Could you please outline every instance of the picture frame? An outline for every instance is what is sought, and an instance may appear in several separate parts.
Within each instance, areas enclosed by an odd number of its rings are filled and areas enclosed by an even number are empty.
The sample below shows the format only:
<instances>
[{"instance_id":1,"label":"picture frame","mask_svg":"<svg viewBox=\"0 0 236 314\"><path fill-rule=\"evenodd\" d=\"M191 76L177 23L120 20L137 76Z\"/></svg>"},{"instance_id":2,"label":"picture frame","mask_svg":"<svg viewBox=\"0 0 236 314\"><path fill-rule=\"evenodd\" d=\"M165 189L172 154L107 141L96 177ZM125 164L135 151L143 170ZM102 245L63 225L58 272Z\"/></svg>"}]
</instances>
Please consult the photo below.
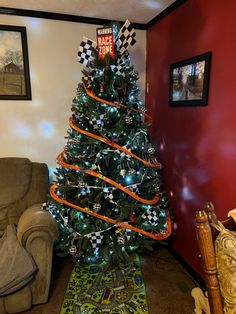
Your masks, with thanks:
<instances>
[{"instance_id":1,"label":"picture frame","mask_svg":"<svg viewBox=\"0 0 236 314\"><path fill-rule=\"evenodd\" d=\"M20 26L0 25L0 100L32 100L30 77L28 54L26 27Z\"/></svg>"},{"instance_id":2,"label":"picture frame","mask_svg":"<svg viewBox=\"0 0 236 314\"><path fill-rule=\"evenodd\" d=\"M211 51L172 64L170 64L170 72L169 95L169 106L207 106L208 102L209 77L210 71Z\"/></svg>"}]
</instances>

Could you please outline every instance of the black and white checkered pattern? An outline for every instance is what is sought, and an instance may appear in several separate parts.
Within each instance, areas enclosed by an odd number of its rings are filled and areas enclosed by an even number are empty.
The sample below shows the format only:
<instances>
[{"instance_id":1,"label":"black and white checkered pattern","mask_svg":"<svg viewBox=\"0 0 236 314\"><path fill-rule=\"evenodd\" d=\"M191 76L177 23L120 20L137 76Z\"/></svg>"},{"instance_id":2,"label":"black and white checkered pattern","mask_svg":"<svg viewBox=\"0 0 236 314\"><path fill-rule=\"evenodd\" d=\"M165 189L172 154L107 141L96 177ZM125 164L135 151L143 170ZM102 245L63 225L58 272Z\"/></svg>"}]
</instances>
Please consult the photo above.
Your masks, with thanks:
<instances>
[{"instance_id":1,"label":"black and white checkered pattern","mask_svg":"<svg viewBox=\"0 0 236 314\"><path fill-rule=\"evenodd\" d=\"M94 249L94 250L98 250L102 242L103 238L103 236L101 232L96 232L92 233L86 236L90 239L91 244Z\"/></svg>"},{"instance_id":2,"label":"black and white checkered pattern","mask_svg":"<svg viewBox=\"0 0 236 314\"><path fill-rule=\"evenodd\" d=\"M158 226L157 225L159 221L159 219L156 212L154 210L148 209L142 216L142 218L147 219L150 224L154 226Z\"/></svg>"},{"instance_id":3,"label":"black and white checkered pattern","mask_svg":"<svg viewBox=\"0 0 236 314\"><path fill-rule=\"evenodd\" d=\"M137 192L138 194L139 189L138 191L138 187L137 184L132 184L134 185L128 186L128 189L132 192L136 194Z\"/></svg>"},{"instance_id":4,"label":"black and white checkered pattern","mask_svg":"<svg viewBox=\"0 0 236 314\"><path fill-rule=\"evenodd\" d=\"M116 47L120 52L120 54L123 54L127 49L129 45L133 46L136 42L135 38L136 34L134 30L129 21L130 20L126 20L126 21L120 30L115 40Z\"/></svg>"},{"instance_id":5,"label":"black and white checkered pattern","mask_svg":"<svg viewBox=\"0 0 236 314\"><path fill-rule=\"evenodd\" d=\"M117 66L115 65L111 65L111 69L116 75L120 76L124 76L124 74L125 68L121 65L117 65Z\"/></svg>"},{"instance_id":6,"label":"black and white checkered pattern","mask_svg":"<svg viewBox=\"0 0 236 314\"><path fill-rule=\"evenodd\" d=\"M102 128L104 126L104 122L103 120L105 115L103 114L101 115L100 115L94 118L90 121L89 122L95 129L100 128Z\"/></svg>"},{"instance_id":7,"label":"black and white checkered pattern","mask_svg":"<svg viewBox=\"0 0 236 314\"><path fill-rule=\"evenodd\" d=\"M91 89L93 85L93 83L92 85L94 78L91 76L86 76L82 77L82 80L84 84L85 84L87 88Z\"/></svg>"},{"instance_id":8,"label":"black and white checkered pattern","mask_svg":"<svg viewBox=\"0 0 236 314\"><path fill-rule=\"evenodd\" d=\"M131 237L131 234L132 230L127 228L125 230L125 235L126 241L129 241Z\"/></svg>"},{"instance_id":9,"label":"black and white checkered pattern","mask_svg":"<svg viewBox=\"0 0 236 314\"><path fill-rule=\"evenodd\" d=\"M122 157L126 157L127 159L131 159L132 158L131 155L125 153L124 151L116 150L117 153L120 154L121 159ZM130 149L128 147L124 146L122 147L130 151Z\"/></svg>"},{"instance_id":10,"label":"black and white checkered pattern","mask_svg":"<svg viewBox=\"0 0 236 314\"><path fill-rule=\"evenodd\" d=\"M128 51L126 50L123 54L119 56L117 60L117 64L118 64L124 67L130 62L130 56Z\"/></svg>"},{"instance_id":11,"label":"black and white checkered pattern","mask_svg":"<svg viewBox=\"0 0 236 314\"><path fill-rule=\"evenodd\" d=\"M91 61L94 59L93 52L93 48L96 48L97 45L96 42L95 42L91 40L86 37L83 37L83 39L81 43L79 48L78 55L79 62L83 64L84 66L88 66L90 61Z\"/></svg>"}]
</instances>

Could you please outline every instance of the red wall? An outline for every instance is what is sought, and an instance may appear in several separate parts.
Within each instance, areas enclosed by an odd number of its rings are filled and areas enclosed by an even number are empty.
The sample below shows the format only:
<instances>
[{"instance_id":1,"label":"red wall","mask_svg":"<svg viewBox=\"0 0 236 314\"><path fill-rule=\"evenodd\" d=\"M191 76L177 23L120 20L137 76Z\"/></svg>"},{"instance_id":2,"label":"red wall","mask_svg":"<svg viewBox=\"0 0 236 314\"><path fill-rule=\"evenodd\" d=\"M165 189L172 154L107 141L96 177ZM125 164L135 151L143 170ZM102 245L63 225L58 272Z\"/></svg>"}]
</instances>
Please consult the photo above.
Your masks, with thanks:
<instances>
[{"instance_id":1,"label":"red wall","mask_svg":"<svg viewBox=\"0 0 236 314\"><path fill-rule=\"evenodd\" d=\"M158 150L158 158L163 164L163 176L165 189L169 194L172 209L175 215L175 233L172 241L174 250L185 259L192 268L201 273L195 231L195 211L201 207L206 201L212 201L215 206L219 218L223 218L230 209L236 208L236 67L236 0L228 0L224 5L221 1L209 0L189 0L147 31L147 84L149 84L149 92L146 96L146 102L149 113L153 116L154 122L150 131L153 140ZM204 53L208 51L212 52L208 106L190 107L168 107L169 64Z\"/></svg>"}]
</instances>

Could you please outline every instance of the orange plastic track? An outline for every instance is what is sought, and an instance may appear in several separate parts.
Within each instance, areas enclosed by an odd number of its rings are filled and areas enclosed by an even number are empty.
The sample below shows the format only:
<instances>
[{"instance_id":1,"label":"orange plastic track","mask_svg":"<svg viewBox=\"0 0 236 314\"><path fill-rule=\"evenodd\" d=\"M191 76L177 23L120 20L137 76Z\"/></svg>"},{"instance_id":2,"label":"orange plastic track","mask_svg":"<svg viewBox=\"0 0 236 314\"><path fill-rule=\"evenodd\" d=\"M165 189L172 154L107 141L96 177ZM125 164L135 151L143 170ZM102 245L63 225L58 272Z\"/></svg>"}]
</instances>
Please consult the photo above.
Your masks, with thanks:
<instances>
[{"instance_id":1,"label":"orange plastic track","mask_svg":"<svg viewBox=\"0 0 236 314\"><path fill-rule=\"evenodd\" d=\"M152 117L149 115L137 109L132 108L128 108L128 107L122 104L115 102L117 103L113 103L111 102L98 97L99 96L94 95L90 90L86 88L85 84L83 85L85 90L85 91L89 97L102 103L115 107L122 108L126 108L130 110L136 112L140 112L138 113L143 114L148 121L148 125L151 125L152 123Z\"/></svg>"},{"instance_id":2,"label":"orange plastic track","mask_svg":"<svg viewBox=\"0 0 236 314\"><path fill-rule=\"evenodd\" d=\"M74 124L73 119L71 116L69 119L69 124L71 127L72 128L78 132L86 135L100 141L105 143L113 147L118 149L118 150L122 151L126 154L131 156L136 159L140 161L144 164L151 167L157 167L160 165L157 163L151 163L146 161L142 159L125 148L109 140L102 137L89 132L84 130L80 128L76 125Z\"/></svg>"},{"instance_id":3,"label":"orange plastic track","mask_svg":"<svg viewBox=\"0 0 236 314\"><path fill-rule=\"evenodd\" d=\"M168 237L171 233L171 220L168 211L166 212L167 216L166 215L167 228L165 232L166 233L157 233L155 234L145 231L142 229L132 226L125 222L119 222L115 220L105 216L99 214L94 212L88 208L87 207L83 208L58 197L56 194L57 185L55 184L50 187L50 194L54 200L55 200L59 203L64 204L75 209L75 210L83 212L97 218L108 222L114 224L123 228L126 228L138 233L143 234L143 235L156 240L160 240Z\"/></svg>"},{"instance_id":4,"label":"orange plastic track","mask_svg":"<svg viewBox=\"0 0 236 314\"><path fill-rule=\"evenodd\" d=\"M148 237L156 240L160 240L166 238L170 235L172 230L171 221L168 210L166 210L166 217L167 227L165 233L158 233L154 234L133 226L125 222L119 222L115 220L105 216L99 214L94 212L87 207L83 208L58 197L55 192L58 186L57 184L53 184L50 189L50 194L54 200L59 203L64 204L75 209L75 210L80 211L100 219L124 228L126 228L144 235ZM153 199L149 200L144 199L139 197L128 189L120 184L116 182L111 179L91 170L83 170L78 166L69 164L64 162L62 156L65 152L66 153L64 149L57 157L57 162L63 167L72 169L80 171L98 178L114 186L138 201L142 203L152 205L157 203L160 197L156 195ZM105 143L117 149L151 167L158 167L158 163L150 163L142 159L134 154L128 150L111 141L99 136L81 129L73 123L72 116L69 120L70 126L76 131L86 135L100 141ZM129 109L128 107L122 104L110 102L96 96L89 90L84 85L84 89L88 96L102 103L112 106L117 107L121 107ZM130 110L141 113L145 116L148 121L150 126L152 118L148 115L136 109L130 109Z\"/></svg>"},{"instance_id":5,"label":"orange plastic track","mask_svg":"<svg viewBox=\"0 0 236 314\"><path fill-rule=\"evenodd\" d=\"M84 170L80 168L80 167L76 165L72 165L64 162L62 158L62 156L65 152L64 150L58 155L57 159L58 163L63 167L72 169L80 171L98 178L112 185L121 190L125 193L129 195L133 198L142 203L152 205L157 203L159 199L159 196L155 195L153 199L149 200L148 200L141 198L131 191L125 187L111 179L101 174L91 170Z\"/></svg>"}]
</instances>

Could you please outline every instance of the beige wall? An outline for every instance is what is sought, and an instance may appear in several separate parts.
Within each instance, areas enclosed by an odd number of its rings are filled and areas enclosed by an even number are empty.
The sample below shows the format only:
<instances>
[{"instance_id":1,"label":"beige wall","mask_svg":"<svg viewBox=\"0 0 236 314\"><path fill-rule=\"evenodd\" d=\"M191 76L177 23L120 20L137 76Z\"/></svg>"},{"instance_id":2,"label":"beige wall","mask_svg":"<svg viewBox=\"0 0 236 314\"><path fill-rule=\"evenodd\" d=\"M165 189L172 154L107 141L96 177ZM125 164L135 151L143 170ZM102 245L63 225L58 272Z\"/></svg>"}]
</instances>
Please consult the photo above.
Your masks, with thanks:
<instances>
[{"instance_id":1,"label":"beige wall","mask_svg":"<svg viewBox=\"0 0 236 314\"><path fill-rule=\"evenodd\" d=\"M96 25L25 17L5 15L0 15L0 24L23 26L27 28L28 49L32 94L32 101L18 101L0 100L0 157L11 156L20 156L27 157L34 161L46 162L50 168L51 173L56 166L56 157L63 148L66 142L65 138L68 127L67 121L70 115L71 102L74 96L77 85L81 80L81 74L82 66L77 59L77 52L83 35L96 41ZM146 31L137 30L137 42L135 46L131 47L130 51L133 63L140 76L139 85L142 91L141 99L143 100L143 91L145 84L146 39Z\"/></svg>"}]
</instances>

